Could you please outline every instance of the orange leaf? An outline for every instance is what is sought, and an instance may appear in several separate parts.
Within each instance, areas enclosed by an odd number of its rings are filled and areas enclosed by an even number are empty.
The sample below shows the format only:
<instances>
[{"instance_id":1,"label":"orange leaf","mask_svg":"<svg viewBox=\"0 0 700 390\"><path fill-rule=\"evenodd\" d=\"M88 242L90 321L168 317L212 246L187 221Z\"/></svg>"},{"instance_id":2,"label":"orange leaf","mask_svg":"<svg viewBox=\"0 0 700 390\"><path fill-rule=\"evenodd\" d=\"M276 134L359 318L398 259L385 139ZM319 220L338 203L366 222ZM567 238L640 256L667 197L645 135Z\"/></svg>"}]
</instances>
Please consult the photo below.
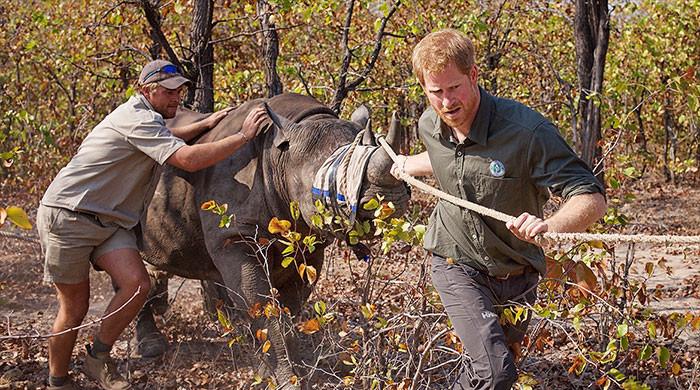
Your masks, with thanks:
<instances>
[{"instance_id":1,"label":"orange leaf","mask_svg":"<svg viewBox=\"0 0 700 390\"><path fill-rule=\"evenodd\" d=\"M291 222L284 220L280 220L276 217L273 217L270 221L268 227L268 231L273 234L284 233L288 232L291 227Z\"/></svg>"},{"instance_id":2,"label":"orange leaf","mask_svg":"<svg viewBox=\"0 0 700 390\"><path fill-rule=\"evenodd\" d=\"M254 304L250 306L248 310L248 314L253 318L258 318L263 315L262 308L262 304L259 302L255 302Z\"/></svg>"},{"instance_id":3,"label":"orange leaf","mask_svg":"<svg viewBox=\"0 0 700 390\"><path fill-rule=\"evenodd\" d=\"M580 356L576 356L572 365L569 367L568 372L570 374L575 373L573 372L578 372L585 362L584 361Z\"/></svg>"},{"instance_id":4,"label":"orange leaf","mask_svg":"<svg viewBox=\"0 0 700 390\"><path fill-rule=\"evenodd\" d=\"M570 290L570 293L576 292L580 293L583 297L587 297L589 295L589 291L593 292L597 291L597 278L591 269L584 262L578 261L576 262L570 261L565 262L566 276L580 288L574 290Z\"/></svg>"},{"instance_id":5,"label":"orange leaf","mask_svg":"<svg viewBox=\"0 0 700 390\"><path fill-rule=\"evenodd\" d=\"M256 338L261 342L263 342L267 340L268 330L267 328L263 329L258 329L256 332Z\"/></svg>"},{"instance_id":6,"label":"orange leaf","mask_svg":"<svg viewBox=\"0 0 700 390\"><path fill-rule=\"evenodd\" d=\"M210 200L203 203L202 202L201 209L204 210L211 210L215 208L216 207L216 203L214 200Z\"/></svg>"},{"instance_id":7,"label":"orange leaf","mask_svg":"<svg viewBox=\"0 0 700 390\"><path fill-rule=\"evenodd\" d=\"M553 290L562 284L564 272L562 265L551 257L547 256L545 257L546 263L546 273L545 277L546 281L545 284L549 289Z\"/></svg>"},{"instance_id":8,"label":"orange leaf","mask_svg":"<svg viewBox=\"0 0 700 390\"><path fill-rule=\"evenodd\" d=\"M598 386L602 386L606 384L609 380L609 379L606 375L602 375L596 382L596 383Z\"/></svg>"},{"instance_id":9,"label":"orange leaf","mask_svg":"<svg viewBox=\"0 0 700 390\"><path fill-rule=\"evenodd\" d=\"M320 330L320 323L317 318L313 318L303 323L298 326L299 331L300 331L305 334L312 334Z\"/></svg>"},{"instance_id":10,"label":"orange leaf","mask_svg":"<svg viewBox=\"0 0 700 390\"><path fill-rule=\"evenodd\" d=\"M305 268L306 270L306 265L302 263L298 267L298 272L301 278L303 279Z\"/></svg>"}]
</instances>

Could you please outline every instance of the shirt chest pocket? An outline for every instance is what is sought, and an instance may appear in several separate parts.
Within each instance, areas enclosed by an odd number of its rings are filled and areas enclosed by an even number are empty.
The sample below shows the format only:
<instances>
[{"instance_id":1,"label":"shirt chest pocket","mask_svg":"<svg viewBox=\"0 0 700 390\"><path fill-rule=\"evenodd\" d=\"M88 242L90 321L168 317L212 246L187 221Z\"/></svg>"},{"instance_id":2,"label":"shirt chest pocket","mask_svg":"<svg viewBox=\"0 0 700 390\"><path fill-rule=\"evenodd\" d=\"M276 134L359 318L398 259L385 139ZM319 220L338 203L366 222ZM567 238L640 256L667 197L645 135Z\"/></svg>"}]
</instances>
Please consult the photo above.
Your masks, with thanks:
<instances>
[{"instance_id":1,"label":"shirt chest pocket","mask_svg":"<svg viewBox=\"0 0 700 390\"><path fill-rule=\"evenodd\" d=\"M477 158L465 164L465 178L473 184L475 193L476 202L481 205L490 208L503 212L508 212L519 204L519 197L522 196L523 187L521 178L517 176L517 172L513 172L513 168L509 167L499 160L484 158Z\"/></svg>"}]
</instances>

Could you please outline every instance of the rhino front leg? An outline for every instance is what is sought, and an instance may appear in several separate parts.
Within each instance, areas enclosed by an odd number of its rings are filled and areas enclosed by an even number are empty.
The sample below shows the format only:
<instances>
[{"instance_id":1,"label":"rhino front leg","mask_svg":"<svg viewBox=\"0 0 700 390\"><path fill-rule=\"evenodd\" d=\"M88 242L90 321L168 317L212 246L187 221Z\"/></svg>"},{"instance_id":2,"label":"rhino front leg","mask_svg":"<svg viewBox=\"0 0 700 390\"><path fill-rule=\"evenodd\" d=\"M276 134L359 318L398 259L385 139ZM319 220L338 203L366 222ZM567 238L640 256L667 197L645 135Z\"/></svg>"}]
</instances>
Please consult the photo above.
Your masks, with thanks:
<instances>
[{"instance_id":1,"label":"rhino front leg","mask_svg":"<svg viewBox=\"0 0 700 390\"><path fill-rule=\"evenodd\" d=\"M279 388L284 389L300 388L300 370L297 364L298 360L294 344L293 325L288 315L283 312L275 302L276 298L272 297L270 281L265 270L264 259L259 260L252 254L247 253L245 247L238 246L238 250L233 249L224 256L212 256L216 265L220 272L229 291L229 296L236 308L240 308L253 317L252 322L252 329L255 334L259 330L267 330L267 338L270 342L270 348L263 353L262 362L274 376ZM294 377L299 378L295 386L290 380ZM272 304L266 313L265 307Z\"/></svg>"},{"instance_id":2,"label":"rhino front leg","mask_svg":"<svg viewBox=\"0 0 700 390\"><path fill-rule=\"evenodd\" d=\"M167 311L168 307L168 280L169 276L166 272L158 270L149 264L146 267L150 278L152 287L148 299L136 318L135 333L133 341L136 347L135 351L137 355L148 358L160 356L167 350L168 346L167 340L157 327L155 322L154 313L161 315Z\"/></svg>"}]
</instances>

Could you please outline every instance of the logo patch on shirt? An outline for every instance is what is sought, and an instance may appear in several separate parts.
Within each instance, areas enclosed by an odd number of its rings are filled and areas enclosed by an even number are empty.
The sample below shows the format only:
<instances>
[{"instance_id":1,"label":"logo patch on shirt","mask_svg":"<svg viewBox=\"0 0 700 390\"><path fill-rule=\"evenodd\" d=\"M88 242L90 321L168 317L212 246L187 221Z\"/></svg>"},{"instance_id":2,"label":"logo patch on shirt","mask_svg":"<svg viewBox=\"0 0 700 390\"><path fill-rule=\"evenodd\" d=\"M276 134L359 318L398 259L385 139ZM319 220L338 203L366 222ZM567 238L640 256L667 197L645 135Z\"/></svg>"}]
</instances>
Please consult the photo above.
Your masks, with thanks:
<instances>
[{"instance_id":1,"label":"logo patch on shirt","mask_svg":"<svg viewBox=\"0 0 700 390\"><path fill-rule=\"evenodd\" d=\"M505 174L505 168L504 164L500 161L499 160L495 160L490 163L489 169L492 176L497 177L503 177Z\"/></svg>"}]
</instances>

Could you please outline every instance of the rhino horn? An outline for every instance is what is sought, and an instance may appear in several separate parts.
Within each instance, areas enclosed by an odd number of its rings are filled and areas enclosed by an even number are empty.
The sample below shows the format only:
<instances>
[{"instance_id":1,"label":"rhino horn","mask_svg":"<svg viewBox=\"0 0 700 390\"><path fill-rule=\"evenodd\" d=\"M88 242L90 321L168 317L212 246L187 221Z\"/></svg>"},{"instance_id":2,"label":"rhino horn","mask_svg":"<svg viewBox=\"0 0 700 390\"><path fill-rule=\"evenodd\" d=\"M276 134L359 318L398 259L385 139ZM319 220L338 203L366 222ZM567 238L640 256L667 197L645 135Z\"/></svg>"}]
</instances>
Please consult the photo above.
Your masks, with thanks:
<instances>
[{"instance_id":1,"label":"rhino horn","mask_svg":"<svg viewBox=\"0 0 700 390\"><path fill-rule=\"evenodd\" d=\"M391 146L394 151L398 151L401 145L402 137L402 129L399 118L395 110L392 115L391 123L388 132L386 140L389 145Z\"/></svg>"},{"instance_id":2,"label":"rhino horn","mask_svg":"<svg viewBox=\"0 0 700 390\"><path fill-rule=\"evenodd\" d=\"M358 107L351 115L351 121L357 123L360 127L365 128L367 124L370 119L370 113L368 107L363 104Z\"/></svg>"},{"instance_id":3,"label":"rhino horn","mask_svg":"<svg viewBox=\"0 0 700 390\"><path fill-rule=\"evenodd\" d=\"M376 141L375 136L372 130L371 119L369 119L366 123L362 140L362 145L372 146L376 146L377 145Z\"/></svg>"}]
</instances>

